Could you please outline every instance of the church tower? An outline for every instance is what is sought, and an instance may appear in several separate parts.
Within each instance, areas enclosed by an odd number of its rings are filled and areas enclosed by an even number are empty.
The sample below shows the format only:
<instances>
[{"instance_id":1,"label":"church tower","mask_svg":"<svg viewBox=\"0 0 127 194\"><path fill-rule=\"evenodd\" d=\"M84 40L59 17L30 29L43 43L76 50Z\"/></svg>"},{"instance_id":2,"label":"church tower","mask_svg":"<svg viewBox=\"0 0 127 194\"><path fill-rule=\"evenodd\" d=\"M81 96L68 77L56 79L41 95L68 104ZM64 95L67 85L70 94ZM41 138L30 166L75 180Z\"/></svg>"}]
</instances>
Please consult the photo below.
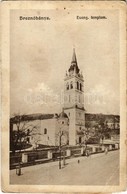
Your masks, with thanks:
<instances>
[{"instance_id":1,"label":"church tower","mask_svg":"<svg viewBox=\"0 0 127 194\"><path fill-rule=\"evenodd\" d=\"M74 145L82 143L83 139L83 131L85 127L85 118L84 99L84 81L82 73L80 73L80 69L79 69L76 56L75 49L73 49L73 52L71 64L67 72L66 73L64 81L64 112L68 115L69 121L69 145Z\"/></svg>"}]
</instances>

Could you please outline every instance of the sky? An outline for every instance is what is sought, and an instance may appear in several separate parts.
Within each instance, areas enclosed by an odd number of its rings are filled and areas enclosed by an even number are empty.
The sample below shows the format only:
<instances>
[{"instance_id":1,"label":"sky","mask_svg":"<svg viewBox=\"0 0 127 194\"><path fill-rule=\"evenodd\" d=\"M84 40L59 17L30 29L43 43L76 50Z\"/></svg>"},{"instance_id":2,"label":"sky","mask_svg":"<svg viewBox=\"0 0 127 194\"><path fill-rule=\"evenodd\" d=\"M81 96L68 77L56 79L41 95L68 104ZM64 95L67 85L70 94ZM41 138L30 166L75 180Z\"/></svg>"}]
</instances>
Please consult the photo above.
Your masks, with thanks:
<instances>
[{"instance_id":1,"label":"sky","mask_svg":"<svg viewBox=\"0 0 127 194\"><path fill-rule=\"evenodd\" d=\"M55 10L19 10L11 10L10 31L11 29L10 38L10 100L11 104L10 111L11 116L16 113L26 114L41 113L60 113L63 105L63 98L64 78L66 71L70 67L73 50L75 48L79 69L80 68L84 77L84 105L86 112L93 113L115 114L119 114L119 86L120 82L119 77L119 33L118 14L117 10L112 11L104 10L99 11L97 10L77 10L69 9ZM47 16L51 19L46 21L41 20L39 21L35 20L29 21L23 20L19 20L19 16ZM108 19L96 20L90 19L91 16L105 15ZM89 20L76 20L77 15L89 16Z\"/></svg>"}]
</instances>

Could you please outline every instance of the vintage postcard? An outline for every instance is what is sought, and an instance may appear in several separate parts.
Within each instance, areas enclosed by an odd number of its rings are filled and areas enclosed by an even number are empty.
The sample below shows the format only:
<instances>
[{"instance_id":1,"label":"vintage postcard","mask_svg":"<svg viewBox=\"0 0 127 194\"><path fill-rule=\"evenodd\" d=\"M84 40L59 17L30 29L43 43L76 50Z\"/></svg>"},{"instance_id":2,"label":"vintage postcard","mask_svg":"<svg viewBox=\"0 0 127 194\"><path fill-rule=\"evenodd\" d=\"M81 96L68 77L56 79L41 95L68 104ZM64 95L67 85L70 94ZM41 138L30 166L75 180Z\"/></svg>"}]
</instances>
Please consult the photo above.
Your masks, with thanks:
<instances>
[{"instance_id":1,"label":"vintage postcard","mask_svg":"<svg viewBox=\"0 0 127 194\"><path fill-rule=\"evenodd\" d=\"M115 192L124 191L126 187L126 6L125 2L106 2L62 1L44 1L18 2L1 2L2 30L2 190L6 192L97 192Z\"/></svg>"}]
</instances>

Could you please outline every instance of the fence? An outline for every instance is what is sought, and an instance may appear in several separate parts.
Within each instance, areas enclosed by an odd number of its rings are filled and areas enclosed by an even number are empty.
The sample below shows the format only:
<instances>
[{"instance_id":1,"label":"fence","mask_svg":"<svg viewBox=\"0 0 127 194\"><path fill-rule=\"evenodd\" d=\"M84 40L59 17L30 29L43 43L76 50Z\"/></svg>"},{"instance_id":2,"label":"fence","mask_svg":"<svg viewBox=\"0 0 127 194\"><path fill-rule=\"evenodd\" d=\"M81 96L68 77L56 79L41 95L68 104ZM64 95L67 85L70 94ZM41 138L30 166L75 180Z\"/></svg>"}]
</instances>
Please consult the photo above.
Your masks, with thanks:
<instances>
[{"instance_id":1,"label":"fence","mask_svg":"<svg viewBox=\"0 0 127 194\"><path fill-rule=\"evenodd\" d=\"M12 165L16 163L18 163L22 161L22 156L11 156L10 159L10 165Z\"/></svg>"},{"instance_id":2,"label":"fence","mask_svg":"<svg viewBox=\"0 0 127 194\"><path fill-rule=\"evenodd\" d=\"M73 157L86 155L83 153L87 150L86 149L88 150L90 154L94 154L98 153L103 152L105 151L105 147L109 147L108 148L109 151L117 149L119 149L119 144L114 144L112 145L107 145L99 146L95 145L87 146L87 148L79 146L74 146L76 147L69 146L61 150L61 153L58 148L57 150L56 148L54 149L40 150L25 152L17 154L19 153L17 153L14 155L10 154L10 169L16 168L16 167L20 162L22 165L23 166L31 165L35 164L47 162L53 160L57 160L61 157L65 157L68 158Z\"/></svg>"}]
</instances>

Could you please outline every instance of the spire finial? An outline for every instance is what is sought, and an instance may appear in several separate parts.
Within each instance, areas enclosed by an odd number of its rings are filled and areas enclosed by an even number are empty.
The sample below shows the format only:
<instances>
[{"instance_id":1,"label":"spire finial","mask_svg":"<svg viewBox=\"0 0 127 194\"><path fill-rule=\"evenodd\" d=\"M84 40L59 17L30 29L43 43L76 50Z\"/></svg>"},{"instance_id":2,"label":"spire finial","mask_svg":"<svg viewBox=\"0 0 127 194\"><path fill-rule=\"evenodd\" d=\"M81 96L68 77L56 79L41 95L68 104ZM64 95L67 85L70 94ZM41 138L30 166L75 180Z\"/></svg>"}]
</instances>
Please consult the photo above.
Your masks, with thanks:
<instances>
[{"instance_id":1,"label":"spire finial","mask_svg":"<svg viewBox=\"0 0 127 194\"><path fill-rule=\"evenodd\" d=\"M64 114L64 108L62 106L62 111Z\"/></svg>"},{"instance_id":2,"label":"spire finial","mask_svg":"<svg viewBox=\"0 0 127 194\"><path fill-rule=\"evenodd\" d=\"M72 60L72 64L73 62L77 63L76 55L75 50L75 48L73 48L73 53Z\"/></svg>"}]
</instances>

